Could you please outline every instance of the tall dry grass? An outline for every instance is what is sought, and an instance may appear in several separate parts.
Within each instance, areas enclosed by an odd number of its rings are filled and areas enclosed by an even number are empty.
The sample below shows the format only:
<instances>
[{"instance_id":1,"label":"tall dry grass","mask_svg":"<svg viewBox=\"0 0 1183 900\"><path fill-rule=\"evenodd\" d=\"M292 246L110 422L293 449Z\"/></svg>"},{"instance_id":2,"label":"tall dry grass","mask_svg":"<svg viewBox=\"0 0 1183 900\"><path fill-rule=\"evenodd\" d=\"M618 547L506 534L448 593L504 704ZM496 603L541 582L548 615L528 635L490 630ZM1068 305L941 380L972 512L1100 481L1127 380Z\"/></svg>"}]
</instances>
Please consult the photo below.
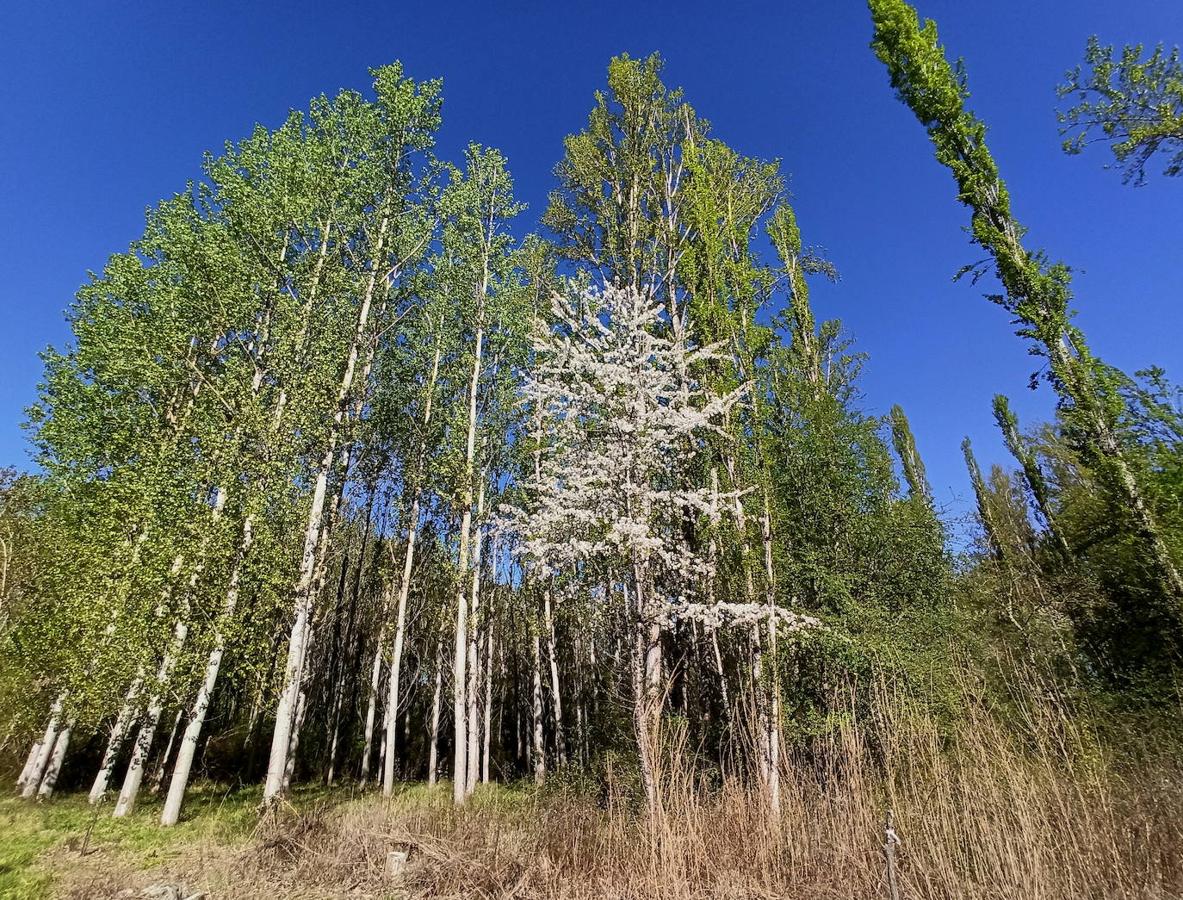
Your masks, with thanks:
<instances>
[{"instance_id":1,"label":"tall dry grass","mask_svg":"<svg viewBox=\"0 0 1183 900\"><path fill-rule=\"evenodd\" d=\"M1059 700L1031 689L1018 696L1005 719L966 693L965 710L952 730L911 709L906 699L881 686L870 704L850 702L850 712L808 750L793 753L784 765L782 815L773 818L759 792L733 779L707 785L682 741L669 741L662 774L662 806L655 817L640 816L633 798L611 785L595 796L570 790L516 795L492 791L477 796L471 807L456 813L444 793L414 791L393 803L370 798L276 824L248 860L240 884L261 887L277 876L305 889L335 885L358 891L400 890L421 897L681 898L888 898L882 843L885 811L892 809L901 841L897 874L903 898L1012 898L1026 900L1183 897L1183 773L1171 754L1143 753L1135 765L1121 747L1108 746ZM394 885L382 874L389 849L409 848L412 862Z\"/></svg>"}]
</instances>

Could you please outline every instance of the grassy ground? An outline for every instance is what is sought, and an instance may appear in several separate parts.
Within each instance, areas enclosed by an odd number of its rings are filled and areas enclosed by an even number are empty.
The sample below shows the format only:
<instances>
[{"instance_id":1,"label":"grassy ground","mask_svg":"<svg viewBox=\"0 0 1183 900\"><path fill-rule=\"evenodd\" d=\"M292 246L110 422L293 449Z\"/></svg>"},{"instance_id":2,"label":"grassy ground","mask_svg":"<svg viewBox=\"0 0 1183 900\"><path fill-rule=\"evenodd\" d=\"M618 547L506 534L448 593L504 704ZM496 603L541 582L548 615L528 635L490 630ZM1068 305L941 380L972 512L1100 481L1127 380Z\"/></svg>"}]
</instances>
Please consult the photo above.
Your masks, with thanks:
<instances>
[{"instance_id":1,"label":"grassy ground","mask_svg":"<svg viewBox=\"0 0 1183 900\"><path fill-rule=\"evenodd\" d=\"M45 804L11 798L0 799L0 896L9 900L37 900L85 890L89 880L96 896L110 895L104 882L117 882L124 871L152 876L154 872L204 847L226 849L247 841L257 822L258 790L227 793L207 785L191 793L184 820L172 829L159 828L160 802L141 803L132 816L117 820L110 817L110 801L98 809L87 804L85 794L60 796Z\"/></svg>"},{"instance_id":2,"label":"grassy ground","mask_svg":"<svg viewBox=\"0 0 1183 900\"><path fill-rule=\"evenodd\" d=\"M402 838L419 849L425 834L466 833L452 806L450 785L402 784L393 799L359 795L347 787L328 792L318 786L298 788L275 815L260 820L258 809L261 791L256 787L233 791L206 783L191 789L181 823L169 830L159 827L160 800L143 801L129 818L112 819L110 800L97 809L87 803L85 794L60 795L47 803L0 797L0 899L35 900L137 896L146 886L176 884L185 896L206 891L209 898L271 898L400 897L406 894L385 879L385 853ZM534 798L529 790L489 785L481 787L463 816L467 823L519 821L533 810ZM334 845L331 854L325 852L326 841Z\"/></svg>"},{"instance_id":3,"label":"grassy ground","mask_svg":"<svg viewBox=\"0 0 1183 900\"><path fill-rule=\"evenodd\" d=\"M148 885L177 884L186 896L207 891L208 900L310 900L515 897L524 900L805 900L888 897L883 849L885 811L891 808L900 839L895 873L904 900L1178 900L1183 897L1183 764L1176 744L1131 731L1125 741L1101 740L1089 718L1069 717L1058 703L1034 697L1018 709L1023 719L1001 719L983 704L968 703L959 727L952 731L896 702L880 702L875 717L848 716L806 753L790 753L784 763L779 814L773 814L757 785L741 778L713 779L676 732L659 758L659 803L651 815L641 815L634 779L611 764L593 781L553 777L546 787L483 785L461 810L452 806L450 785L402 785L391 799L342 788L298 788L289 801L260 820L257 788L229 794L207 785L192 794L183 824L167 831L157 827L158 805L149 801L129 820L115 821L88 808L83 797L60 797L45 805L0 800L0 898L131 898ZM408 862L393 878L386 869L391 851L405 851Z\"/></svg>"}]
</instances>

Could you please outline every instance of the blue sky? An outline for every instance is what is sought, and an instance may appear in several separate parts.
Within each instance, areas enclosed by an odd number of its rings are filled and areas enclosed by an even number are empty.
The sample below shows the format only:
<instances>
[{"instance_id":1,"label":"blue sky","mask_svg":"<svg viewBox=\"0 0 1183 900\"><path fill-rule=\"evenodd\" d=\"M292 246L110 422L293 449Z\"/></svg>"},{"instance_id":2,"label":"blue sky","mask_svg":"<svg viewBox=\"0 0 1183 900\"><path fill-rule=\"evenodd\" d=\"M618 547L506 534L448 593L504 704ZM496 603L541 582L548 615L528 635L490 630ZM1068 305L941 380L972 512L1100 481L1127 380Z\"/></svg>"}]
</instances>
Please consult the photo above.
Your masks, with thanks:
<instances>
[{"instance_id":1,"label":"blue sky","mask_svg":"<svg viewBox=\"0 0 1183 900\"><path fill-rule=\"evenodd\" d=\"M870 359L864 377L865 406L878 413L898 401L907 409L939 501L954 517L972 506L958 443L969 434L983 462L1007 461L989 411L993 393L1008 392L1026 424L1051 413L1049 388L1032 393L1025 385L1037 362L1010 330L1006 314L982 298L990 284L951 283L958 268L983 257L963 233L968 218L912 114L894 99L883 68L869 51L870 21L862 2L496 3L24 3L13 0L0 12L0 465L30 466L21 421L40 374L39 349L68 339L62 312L87 273L139 235L145 208L197 176L202 152L246 135L256 122L272 127L315 94L368 86L367 68L400 58L415 78L445 78L445 120L439 152L455 159L469 139L498 147L507 155L521 198L530 204L523 231L542 213L563 136L582 127L610 55L664 53L667 82L679 85L719 136L746 154L782 158L806 242L823 247L842 272L841 283L814 288L818 317L841 317ZM967 62L974 110L990 124L990 143L1033 244L1075 267L1078 318L1098 354L1128 371L1156 362L1180 378L1183 286L1183 180L1154 176L1144 188L1124 187L1100 148L1080 158L1062 155L1056 129L1054 87L1094 32L1107 42L1183 43L1183 4L1170 0L994 0L921 0L920 12L937 20L947 49Z\"/></svg>"}]
</instances>

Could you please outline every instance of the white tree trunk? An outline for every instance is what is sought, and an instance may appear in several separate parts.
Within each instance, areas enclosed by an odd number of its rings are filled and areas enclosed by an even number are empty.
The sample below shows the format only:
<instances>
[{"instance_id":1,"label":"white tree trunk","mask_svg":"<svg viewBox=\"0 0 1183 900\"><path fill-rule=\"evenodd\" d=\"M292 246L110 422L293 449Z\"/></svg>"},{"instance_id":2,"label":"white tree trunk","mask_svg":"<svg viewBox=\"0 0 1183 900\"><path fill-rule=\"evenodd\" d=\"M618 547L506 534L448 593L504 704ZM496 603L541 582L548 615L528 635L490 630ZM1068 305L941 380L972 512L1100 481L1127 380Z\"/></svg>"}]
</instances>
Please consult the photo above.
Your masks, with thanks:
<instances>
[{"instance_id":1,"label":"white tree trunk","mask_svg":"<svg viewBox=\"0 0 1183 900\"><path fill-rule=\"evenodd\" d=\"M405 604L402 613L397 621L394 648L388 675L387 714L384 721L385 728L384 741L385 754L383 761L383 796L390 797L393 793L397 755L397 735L399 710L401 703L401 668L403 644L405 629Z\"/></svg>"},{"instance_id":2,"label":"white tree trunk","mask_svg":"<svg viewBox=\"0 0 1183 900\"><path fill-rule=\"evenodd\" d=\"M549 583L543 593L544 624L546 629L550 676L550 684L553 701L553 711L555 726L555 744L558 765L562 766L566 761L566 747L563 724L562 700L561 696L555 631L551 600L551 593Z\"/></svg>"},{"instance_id":3,"label":"white tree trunk","mask_svg":"<svg viewBox=\"0 0 1183 900\"><path fill-rule=\"evenodd\" d=\"M39 753L44 741L44 737L36 739L32 745L20 774L18 777L16 784L18 791L23 789L36 763Z\"/></svg>"},{"instance_id":4,"label":"white tree trunk","mask_svg":"<svg viewBox=\"0 0 1183 900\"><path fill-rule=\"evenodd\" d=\"M467 795L472 795L479 777L480 751L480 726L479 705L481 670L479 649L480 639L480 587L483 541L481 528L486 492L486 480L483 473L478 494L472 541L472 571L470 605L470 617L472 624L469 635L467 667L468 673L467 696L467 765L465 790Z\"/></svg>"},{"instance_id":5,"label":"white tree trunk","mask_svg":"<svg viewBox=\"0 0 1183 900\"><path fill-rule=\"evenodd\" d=\"M442 700L443 662L443 641L442 637L437 640L433 697L430 721L429 736L428 785L435 785L438 777L438 745Z\"/></svg>"},{"instance_id":6,"label":"white tree trunk","mask_svg":"<svg viewBox=\"0 0 1183 900\"><path fill-rule=\"evenodd\" d=\"M136 702L143 678L142 668L137 674L128 690L116 720L112 725L104 755L89 794L88 802L93 805L99 803L105 796L117 760L127 735L135 719L136 709Z\"/></svg>"},{"instance_id":7,"label":"white tree trunk","mask_svg":"<svg viewBox=\"0 0 1183 900\"><path fill-rule=\"evenodd\" d=\"M125 817L132 812L142 781L146 764L164 706L164 692L172 675L172 671L187 639L189 628L189 606L203 570L206 547L210 534L220 518L227 498L227 492L221 486L216 491L209 530L203 539L198 558L186 588L185 598L178 613L172 641L162 657L151 695L134 744L132 754L117 803L113 812L113 817Z\"/></svg>"},{"instance_id":8,"label":"white tree trunk","mask_svg":"<svg viewBox=\"0 0 1183 900\"><path fill-rule=\"evenodd\" d=\"M772 668L768 689L770 695L767 702L767 759L766 766L768 779L767 784L769 808L774 826L779 827L781 810L780 767L780 695L777 653L777 615L769 614L768 620L769 650ZM768 491L766 486L763 495L762 539L763 543L766 586L766 602L771 614L776 605L776 588L772 541L771 512Z\"/></svg>"},{"instance_id":9,"label":"white tree trunk","mask_svg":"<svg viewBox=\"0 0 1183 900\"><path fill-rule=\"evenodd\" d=\"M359 786L363 789L368 785L373 747L373 740L382 670L382 664L385 647L386 624L384 611L371 670L364 729L364 742L359 780Z\"/></svg>"},{"instance_id":10,"label":"white tree trunk","mask_svg":"<svg viewBox=\"0 0 1183 900\"><path fill-rule=\"evenodd\" d=\"M283 791L289 768L288 764L294 722L300 697L314 595L312 591L316 567L316 553L320 540L328 480L350 395L362 343L367 331L370 311L388 225L388 219L384 217L379 228L374 264L361 305L345 368L338 389L336 407L325 450L318 467L304 538L300 567L294 591L294 614L282 689L277 703L276 716L264 793L264 804L270 803Z\"/></svg>"},{"instance_id":11,"label":"white tree trunk","mask_svg":"<svg viewBox=\"0 0 1183 900\"><path fill-rule=\"evenodd\" d=\"M300 736L307 710L307 691L302 687L298 697L295 719L291 732L291 740L282 779L281 794L289 790L291 779L294 773Z\"/></svg>"},{"instance_id":12,"label":"white tree trunk","mask_svg":"<svg viewBox=\"0 0 1183 900\"><path fill-rule=\"evenodd\" d=\"M468 744L466 711L469 598L466 581L469 571L469 549L473 512L473 488L477 422L477 397L481 371L483 344L483 310L478 313L472 371L468 391L468 416L462 504L463 510L459 535L458 571L459 585L457 600L453 665L453 710L454 728L453 799L455 804L462 805L467 797L467 758ZM479 297L483 306L484 290Z\"/></svg>"},{"instance_id":13,"label":"white tree trunk","mask_svg":"<svg viewBox=\"0 0 1183 900\"><path fill-rule=\"evenodd\" d=\"M383 771L387 754L387 737L389 725L390 712L388 703L384 703L382 725L380 733L381 737L378 760L379 762L379 771Z\"/></svg>"},{"instance_id":14,"label":"white tree trunk","mask_svg":"<svg viewBox=\"0 0 1183 900\"><path fill-rule=\"evenodd\" d=\"M68 694L63 691L54 701L44 734L40 740L34 743L18 782L22 797L27 799L33 796L39 786L53 749L57 736L63 706Z\"/></svg>"},{"instance_id":15,"label":"white tree trunk","mask_svg":"<svg viewBox=\"0 0 1183 900\"><path fill-rule=\"evenodd\" d=\"M161 826L172 826L178 821L205 718L216 685L225 648L224 628L219 628L216 633L214 645L207 660L204 677L195 699L174 766L161 819ZM252 542L252 517L249 513L244 519L240 550L229 580L222 613L224 623L233 615L237 603L242 565Z\"/></svg>"},{"instance_id":16,"label":"white tree trunk","mask_svg":"<svg viewBox=\"0 0 1183 900\"><path fill-rule=\"evenodd\" d=\"M486 655L484 685L484 705L482 734L483 740L481 759L481 782L487 784L490 780L490 759L492 724L492 692L494 672L494 655L495 649L492 624L490 620L487 625Z\"/></svg>"},{"instance_id":17,"label":"white tree trunk","mask_svg":"<svg viewBox=\"0 0 1183 900\"><path fill-rule=\"evenodd\" d=\"M535 784L542 784L546 777L546 760L543 721L543 696L541 666L541 637L539 631L539 624L536 620L532 632L532 663L531 667L532 681L532 751Z\"/></svg>"},{"instance_id":18,"label":"white tree trunk","mask_svg":"<svg viewBox=\"0 0 1183 900\"><path fill-rule=\"evenodd\" d=\"M632 666L634 698L634 723L643 785L650 816L656 815L659 807L657 776L658 728L660 717L663 666L660 625L650 620L645 599L647 580L644 564L634 557L633 568L633 584L635 600L635 636Z\"/></svg>"},{"instance_id":19,"label":"white tree trunk","mask_svg":"<svg viewBox=\"0 0 1183 900\"><path fill-rule=\"evenodd\" d=\"M38 800L46 800L51 797L67 751L72 728L74 723L71 718L57 735L43 776L37 791Z\"/></svg>"},{"instance_id":20,"label":"white tree trunk","mask_svg":"<svg viewBox=\"0 0 1183 900\"><path fill-rule=\"evenodd\" d=\"M393 711L387 716L385 742L386 750L383 772L383 795L388 797L392 795L394 783L396 738L398 711L401 700L401 667L405 637L406 611L421 507L418 487L411 506L404 560L397 602L395 635L388 679L387 709Z\"/></svg>"},{"instance_id":21,"label":"white tree trunk","mask_svg":"<svg viewBox=\"0 0 1183 900\"><path fill-rule=\"evenodd\" d=\"M124 817L132 813L143 778L144 771L163 709L162 693L157 692L150 699L134 743L132 753L113 815L115 817ZM166 684L176 658L170 649L166 653L157 676L158 685ZM174 635L174 646L183 643L188 626L178 623L177 631Z\"/></svg>"},{"instance_id":22,"label":"white tree trunk","mask_svg":"<svg viewBox=\"0 0 1183 900\"><path fill-rule=\"evenodd\" d=\"M442 350L443 317L442 312L436 330L432 367L425 390L422 420L422 438L418 448L412 502L407 525L407 536L396 611L396 628L388 689L388 707L396 711L389 719L386 736L387 753L383 770L383 795L389 797L393 793L395 759L393 749L396 745L395 734L401 687L401 667L405 636L405 621L418 532L423 479L425 474L427 433L431 420L436 386L438 379Z\"/></svg>"}]
</instances>

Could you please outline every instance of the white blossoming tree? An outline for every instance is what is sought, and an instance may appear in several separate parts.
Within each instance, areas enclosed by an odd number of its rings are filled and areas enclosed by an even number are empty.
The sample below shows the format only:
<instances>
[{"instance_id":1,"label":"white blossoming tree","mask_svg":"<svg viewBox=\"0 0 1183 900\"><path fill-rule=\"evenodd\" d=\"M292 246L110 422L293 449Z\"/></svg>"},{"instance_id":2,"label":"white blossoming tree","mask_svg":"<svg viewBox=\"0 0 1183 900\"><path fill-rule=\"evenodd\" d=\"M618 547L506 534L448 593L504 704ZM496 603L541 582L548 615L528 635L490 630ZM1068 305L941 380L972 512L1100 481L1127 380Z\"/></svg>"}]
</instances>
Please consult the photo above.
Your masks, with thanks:
<instances>
[{"instance_id":1,"label":"white blossoming tree","mask_svg":"<svg viewBox=\"0 0 1183 900\"><path fill-rule=\"evenodd\" d=\"M711 631L725 625L753 628L778 619L791 630L809 626L814 621L779 608L751 603L704 602L714 563L685 539L683 525L688 514L712 523L729 506L713 488L695 485L688 476L710 433L723 434L717 425L744 394L744 386L726 395L711 395L692 375L718 351L713 347L692 347L663 328L661 305L652 292L612 286L553 296L553 328L539 328L535 337L536 362L525 383L525 400L533 407L535 466L526 486L526 506L506 508L506 524L516 532L528 577L540 580L594 561L608 566L629 610L632 627L630 669L633 697L633 720L649 809L655 805L654 742L663 699L661 633L680 620L695 620Z\"/></svg>"}]
</instances>

